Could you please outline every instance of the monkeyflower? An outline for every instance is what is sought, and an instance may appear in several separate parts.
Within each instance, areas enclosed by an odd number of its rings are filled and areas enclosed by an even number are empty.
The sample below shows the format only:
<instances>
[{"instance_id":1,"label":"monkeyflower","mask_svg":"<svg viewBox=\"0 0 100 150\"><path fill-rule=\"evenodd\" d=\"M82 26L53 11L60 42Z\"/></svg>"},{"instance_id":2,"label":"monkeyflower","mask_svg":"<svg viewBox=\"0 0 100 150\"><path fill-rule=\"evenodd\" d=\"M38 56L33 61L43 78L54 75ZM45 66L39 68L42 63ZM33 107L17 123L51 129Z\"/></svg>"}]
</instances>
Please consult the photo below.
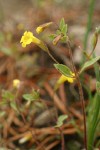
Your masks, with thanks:
<instances>
[{"instance_id":1,"label":"monkeyflower","mask_svg":"<svg viewBox=\"0 0 100 150\"><path fill-rule=\"evenodd\" d=\"M71 73L72 77L64 76L66 75L61 75L57 82L55 86L55 90L57 90L61 84L67 81L67 82L72 83L73 83L75 79L75 75L72 71Z\"/></svg>"},{"instance_id":2,"label":"monkeyflower","mask_svg":"<svg viewBox=\"0 0 100 150\"><path fill-rule=\"evenodd\" d=\"M40 47L41 49L47 52L48 52L48 48L47 47L44 43L44 42L34 36L32 32L26 31L25 31L20 41L20 42L22 45L22 47L25 47L30 44L33 43Z\"/></svg>"},{"instance_id":3,"label":"monkeyflower","mask_svg":"<svg viewBox=\"0 0 100 150\"><path fill-rule=\"evenodd\" d=\"M50 22L43 24L39 26L36 28L36 32L39 34L42 32L51 25L52 25L53 22Z\"/></svg>"}]
</instances>

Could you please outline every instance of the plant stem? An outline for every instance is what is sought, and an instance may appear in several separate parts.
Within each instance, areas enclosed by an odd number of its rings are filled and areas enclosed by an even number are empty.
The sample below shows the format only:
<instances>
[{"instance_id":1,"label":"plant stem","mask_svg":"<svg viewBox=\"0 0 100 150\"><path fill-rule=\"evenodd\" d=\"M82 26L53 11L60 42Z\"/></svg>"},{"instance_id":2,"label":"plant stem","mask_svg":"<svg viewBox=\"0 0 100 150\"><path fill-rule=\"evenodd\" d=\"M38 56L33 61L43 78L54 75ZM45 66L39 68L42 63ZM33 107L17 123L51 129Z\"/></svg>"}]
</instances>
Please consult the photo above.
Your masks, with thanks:
<instances>
[{"instance_id":1,"label":"plant stem","mask_svg":"<svg viewBox=\"0 0 100 150\"><path fill-rule=\"evenodd\" d=\"M79 90L79 93L81 102L83 115L84 125L84 141L85 149L87 150L87 133L86 124L86 120L85 109L84 98L82 86L79 78L79 74L77 73L75 65L74 65L72 52L70 44L70 41L67 42L69 52L70 58L72 64L73 70L75 74L76 77Z\"/></svg>"},{"instance_id":2,"label":"plant stem","mask_svg":"<svg viewBox=\"0 0 100 150\"><path fill-rule=\"evenodd\" d=\"M59 62L54 58L50 52L48 52L48 54L54 62L58 64Z\"/></svg>"}]
</instances>

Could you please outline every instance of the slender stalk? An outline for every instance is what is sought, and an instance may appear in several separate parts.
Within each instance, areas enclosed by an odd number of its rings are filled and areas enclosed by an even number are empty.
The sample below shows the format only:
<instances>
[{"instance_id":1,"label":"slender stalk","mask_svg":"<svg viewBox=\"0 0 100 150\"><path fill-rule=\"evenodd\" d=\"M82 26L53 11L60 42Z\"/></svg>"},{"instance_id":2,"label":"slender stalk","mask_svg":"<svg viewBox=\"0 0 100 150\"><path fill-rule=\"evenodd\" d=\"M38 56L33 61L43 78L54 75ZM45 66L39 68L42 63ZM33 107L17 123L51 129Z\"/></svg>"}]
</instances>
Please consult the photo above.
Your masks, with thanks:
<instances>
[{"instance_id":1,"label":"slender stalk","mask_svg":"<svg viewBox=\"0 0 100 150\"><path fill-rule=\"evenodd\" d=\"M48 52L48 54L54 62L58 64L59 62L54 58L50 52Z\"/></svg>"},{"instance_id":2,"label":"slender stalk","mask_svg":"<svg viewBox=\"0 0 100 150\"><path fill-rule=\"evenodd\" d=\"M74 65L72 52L70 44L70 41L68 41L67 44L68 44L68 48L71 62L72 64L73 70L75 74L77 80L79 91L80 98L81 102L83 115L84 123L84 143L86 150L87 150L87 133L86 124L86 120L85 109L84 98L82 86L79 78L79 74L77 73L75 65Z\"/></svg>"}]
</instances>

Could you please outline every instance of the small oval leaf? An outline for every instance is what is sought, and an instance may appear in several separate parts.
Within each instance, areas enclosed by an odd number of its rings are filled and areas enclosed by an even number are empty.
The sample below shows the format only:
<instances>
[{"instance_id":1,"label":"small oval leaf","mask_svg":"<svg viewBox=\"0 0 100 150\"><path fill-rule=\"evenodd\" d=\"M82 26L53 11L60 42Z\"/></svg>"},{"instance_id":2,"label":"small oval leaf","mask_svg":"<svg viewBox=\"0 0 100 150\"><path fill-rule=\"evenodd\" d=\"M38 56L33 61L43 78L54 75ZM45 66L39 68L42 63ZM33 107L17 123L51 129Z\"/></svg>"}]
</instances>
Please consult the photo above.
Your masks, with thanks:
<instances>
[{"instance_id":1,"label":"small oval leaf","mask_svg":"<svg viewBox=\"0 0 100 150\"><path fill-rule=\"evenodd\" d=\"M72 77L73 79L74 76L71 70L69 70L71 69L66 66L62 64L54 64L55 68L62 74L68 77Z\"/></svg>"},{"instance_id":2,"label":"small oval leaf","mask_svg":"<svg viewBox=\"0 0 100 150\"><path fill-rule=\"evenodd\" d=\"M10 103L11 108L12 108L19 113L16 103L13 101Z\"/></svg>"},{"instance_id":3,"label":"small oval leaf","mask_svg":"<svg viewBox=\"0 0 100 150\"><path fill-rule=\"evenodd\" d=\"M33 101L38 100L40 96L38 91L34 90L33 89L31 94L25 94L24 93L23 98L28 101Z\"/></svg>"},{"instance_id":4,"label":"small oval leaf","mask_svg":"<svg viewBox=\"0 0 100 150\"><path fill-rule=\"evenodd\" d=\"M68 117L68 115L62 115L58 117L57 125L54 127L59 127L63 125L63 123Z\"/></svg>"},{"instance_id":5,"label":"small oval leaf","mask_svg":"<svg viewBox=\"0 0 100 150\"><path fill-rule=\"evenodd\" d=\"M25 100L30 101L34 101L35 100L32 94L24 94L23 97Z\"/></svg>"}]
</instances>

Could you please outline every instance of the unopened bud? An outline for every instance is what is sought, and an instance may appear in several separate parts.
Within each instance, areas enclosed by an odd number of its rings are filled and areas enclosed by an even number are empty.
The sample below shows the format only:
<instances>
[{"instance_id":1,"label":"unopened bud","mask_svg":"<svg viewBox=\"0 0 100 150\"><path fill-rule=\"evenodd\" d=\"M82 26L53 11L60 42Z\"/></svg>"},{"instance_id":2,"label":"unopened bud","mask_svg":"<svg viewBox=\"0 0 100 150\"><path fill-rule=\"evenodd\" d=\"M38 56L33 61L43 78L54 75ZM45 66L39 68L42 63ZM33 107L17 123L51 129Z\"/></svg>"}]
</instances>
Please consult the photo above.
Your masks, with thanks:
<instances>
[{"instance_id":1,"label":"unopened bud","mask_svg":"<svg viewBox=\"0 0 100 150\"><path fill-rule=\"evenodd\" d=\"M53 45L57 45L57 44L60 40L62 38L61 34L57 36L56 37L53 41Z\"/></svg>"},{"instance_id":2,"label":"unopened bud","mask_svg":"<svg viewBox=\"0 0 100 150\"><path fill-rule=\"evenodd\" d=\"M97 44L98 38L98 34L99 33L95 32L92 39L92 45L94 50L96 46Z\"/></svg>"},{"instance_id":3,"label":"unopened bud","mask_svg":"<svg viewBox=\"0 0 100 150\"><path fill-rule=\"evenodd\" d=\"M39 26L36 28L36 32L39 34L42 32L51 25L52 25L53 22L50 22L43 24Z\"/></svg>"}]
</instances>

